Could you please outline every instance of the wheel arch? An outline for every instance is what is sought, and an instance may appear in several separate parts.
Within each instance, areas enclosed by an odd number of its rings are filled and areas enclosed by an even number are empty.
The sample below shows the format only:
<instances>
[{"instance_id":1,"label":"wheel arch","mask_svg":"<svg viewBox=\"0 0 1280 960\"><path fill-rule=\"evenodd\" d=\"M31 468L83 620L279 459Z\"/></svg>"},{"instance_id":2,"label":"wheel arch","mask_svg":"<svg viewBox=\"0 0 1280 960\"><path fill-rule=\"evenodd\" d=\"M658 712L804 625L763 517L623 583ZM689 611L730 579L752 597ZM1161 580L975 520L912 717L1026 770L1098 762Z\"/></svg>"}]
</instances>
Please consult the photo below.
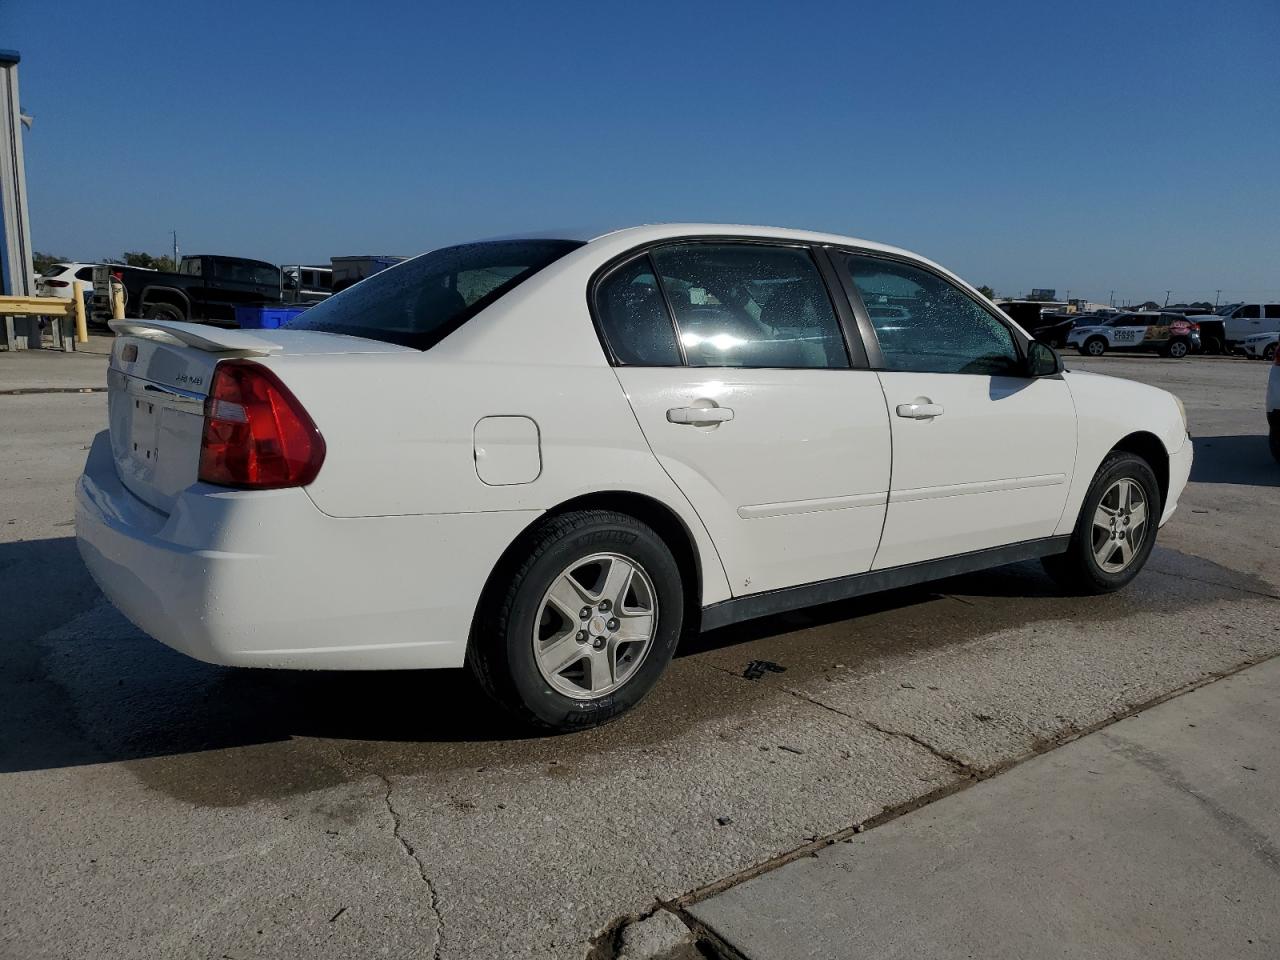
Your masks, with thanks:
<instances>
[{"instance_id":1,"label":"wheel arch","mask_svg":"<svg viewBox=\"0 0 1280 960\"><path fill-rule=\"evenodd\" d=\"M181 309L186 317L191 315L191 308L190 299L183 290L173 287L158 285L147 285L141 292L139 298L139 310L144 309L150 303L163 303L175 306Z\"/></svg>"},{"instance_id":2,"label":"wheel arch","mask_svg":"<svg viewBox=\"0 0 1280 960\"><path fill-rule=\"evenodd\" d=\"M682 580L686 584L684 620L686 632L697 633L700 629L703 588L703 560L694 535L682 517L672 508L650 495L624 490L610 490L576 496L547 509L516 535L500 556L486 580L472 615L472 636L479 619L482 605L523 553L538 530L548 520L568 513L585 510L611 510L634 517L652 527L672 552L680 571Z\"/></svg>"},{"instance_id":3,"label":"wheel arch","mask_svg":"<svg viewBox=\"0 0 1280 960\"><path fill-rule=\"evenodd\" d=\"M1149 431L1136 431L1124 437L1112 447L1109 453L1119 451L1128 452L1140 457L1148 463L1156 477L1160 492L1162 508L1168 499L1170 477L1169 452L1159 437Z\"/></svg>"}]
</instances>

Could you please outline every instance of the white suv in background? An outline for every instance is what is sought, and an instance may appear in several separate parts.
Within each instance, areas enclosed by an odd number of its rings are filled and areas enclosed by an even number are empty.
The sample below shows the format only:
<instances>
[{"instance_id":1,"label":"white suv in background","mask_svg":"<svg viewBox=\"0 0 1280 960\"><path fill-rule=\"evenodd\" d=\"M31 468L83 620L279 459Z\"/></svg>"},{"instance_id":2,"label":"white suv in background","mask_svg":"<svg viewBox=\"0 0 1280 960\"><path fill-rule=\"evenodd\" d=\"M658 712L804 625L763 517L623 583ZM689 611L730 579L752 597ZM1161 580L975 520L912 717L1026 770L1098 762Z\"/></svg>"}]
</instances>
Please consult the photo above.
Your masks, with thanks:
<instances>
[{"instance_id":1,"label":"white suv in background","mask_svg":"<svg viewBox=\"0 0 1280 960\"><path fill-rule=\"evenodd\" d=\"M1261 359L1269 361L1274 360L1277 352L1277 344L1280 340L1280 332L1272 332L1255 334L1247 337L1239 343L1239 348L1249 359Z\"/></svg>"},{"instance_id":2,"label":"white suv in background","mask_svg":"<svg viewBox=\"0 0 1280 960\"><path fill-rule=\"evenodd\" d=\"M85 291L91 294L93 285L93 264L72 262L70 263L56 263L47 268L37 277L35 282L37 295L67 299L71 299L74 287L74 281L78 280L83 283Z\"/></svg>"}]
</instances>

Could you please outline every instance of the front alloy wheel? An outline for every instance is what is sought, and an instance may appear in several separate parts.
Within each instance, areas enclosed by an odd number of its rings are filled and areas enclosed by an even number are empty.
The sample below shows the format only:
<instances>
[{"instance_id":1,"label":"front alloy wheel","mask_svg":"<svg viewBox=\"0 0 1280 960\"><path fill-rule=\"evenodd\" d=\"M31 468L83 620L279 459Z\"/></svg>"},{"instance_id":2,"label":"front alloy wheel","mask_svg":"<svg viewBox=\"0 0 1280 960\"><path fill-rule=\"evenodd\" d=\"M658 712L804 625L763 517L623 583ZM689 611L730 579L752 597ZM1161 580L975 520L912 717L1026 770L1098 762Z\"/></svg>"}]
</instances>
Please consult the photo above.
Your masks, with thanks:
<instances>
[{"instance_id":1,"label":"front alloy wheel","mask_svg":"<svg viewBox=\"0 0 1280 960\"><path fill-rule=\"evenodd\" d=\"M1085 352L1089 355L1095 357L1100 357L1106 352L1106 342L1100 338L1095 338L1088 341L1085 346Z\"/></svg>"},{"instance_id":2,"label":"front alloy wheel","mask_svg":"<svg viewBox=\"0 0 1280 960\"><path fill-rule=\"evenodd\" d=\"M1141 487L1132 479L1126 477L1115 481L1104 493L1094 513L1092 533L1092 546L1095 559L1100 569L1109 574L1121 574L1133 561L1144 541L1148 523L1146 500Z\"/></svg>"}]
</instances>

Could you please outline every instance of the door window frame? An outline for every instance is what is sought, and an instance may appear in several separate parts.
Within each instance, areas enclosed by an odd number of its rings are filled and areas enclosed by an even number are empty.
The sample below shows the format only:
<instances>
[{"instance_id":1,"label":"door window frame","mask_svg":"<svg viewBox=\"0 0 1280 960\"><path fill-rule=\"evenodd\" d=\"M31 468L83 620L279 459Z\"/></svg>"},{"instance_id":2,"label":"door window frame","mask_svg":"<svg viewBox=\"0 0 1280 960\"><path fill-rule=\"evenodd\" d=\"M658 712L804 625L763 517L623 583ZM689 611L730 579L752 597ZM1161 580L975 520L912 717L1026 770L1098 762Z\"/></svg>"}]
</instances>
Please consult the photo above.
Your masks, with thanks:
<instances>
[{"instance_id":1,"label":"door window frame","mask_svg":"<svg viewBox=\"0 0 1280 960\"><path fill-rule=\"evenodd\" d=\"M864 342L871 369L880 372L922 372L900 370L886 365L876 330L860 293L840 255L850 255L900 264L930 274L958 291L1008 330L1024 372L1010 375L1029 380L1029 346L1032 338L1005 317L991 304L985 303L953 278L928 264L906 256L848 245L826 244L824 250L851 306ZM992 376L992 374L958 373L941 375L977 376ZM1062 379L1060 373L1048 378Z\"/></svg>"},{"instance_id":2,"label":"door window frame","mask_svg":"<svg viewBox=\"0 0 1280 960\"><path fill-rule=\"evenodd\" d=\"M681 357L680 369L701 370L738 370L761 369L835 372L872 369L866 342L852 303L845 294L838 273L823 244L799 240L759 236L690 234L686 236L666 237L635 246L612 258L594 272L587 283L587 302L593 325L610 366L653 366L660 369L676 369L669 365L625 364L619 360L610 345L598 305L600 287L617 271L631 264L642 256L648 259L648 265L658 287ZM818 273L835 316L848 361L848 367L789 367L738 365L719 367L689 365L679 326L652 252L667 246L684 246L690 244L766 246L801 250L808 253Z\"/></svg>"}]
</instances>

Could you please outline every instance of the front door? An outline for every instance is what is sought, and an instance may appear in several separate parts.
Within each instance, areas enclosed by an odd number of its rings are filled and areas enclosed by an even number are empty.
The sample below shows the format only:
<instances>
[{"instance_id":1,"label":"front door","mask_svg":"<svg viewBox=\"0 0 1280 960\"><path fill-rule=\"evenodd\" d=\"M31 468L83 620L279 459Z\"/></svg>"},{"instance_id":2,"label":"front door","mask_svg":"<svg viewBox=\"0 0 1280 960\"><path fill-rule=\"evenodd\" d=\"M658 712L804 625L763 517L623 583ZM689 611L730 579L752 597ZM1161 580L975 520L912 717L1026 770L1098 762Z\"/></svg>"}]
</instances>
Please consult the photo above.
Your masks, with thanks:
<instances>
[{"instance_id":1,"label":"front door","mask_svg":"<svg viewBox=\"0 0 1280 960\"><path fill-rule=\"evenodd\" d=\"M858 292L881 353L878 365L892 426L892 480L884 533L873 566L881 569L1051 536L1062 514L1075 459L1076 433L1074 406L1067 383L1060 377L1028 377L1018 337L996 313L941 275L898 259L859 254L835 256Z\"/></svg>"},{"instance_id":2,"label":"front door","mask_svg":"<svg viewBox=\"0 0 1280 960\"><path fill-rule=\"evenodd\" d=\"M889 480L889 424L881 385L873 371L852 363L833 304L811 251L804 245L709 241L663 245L622 265L599 284L595 300L597 316L613 356L617 374L653 453L701 517L717 546L735 596L863 572L870 568L884 521Z\"/></svg>"}]
</instances>

